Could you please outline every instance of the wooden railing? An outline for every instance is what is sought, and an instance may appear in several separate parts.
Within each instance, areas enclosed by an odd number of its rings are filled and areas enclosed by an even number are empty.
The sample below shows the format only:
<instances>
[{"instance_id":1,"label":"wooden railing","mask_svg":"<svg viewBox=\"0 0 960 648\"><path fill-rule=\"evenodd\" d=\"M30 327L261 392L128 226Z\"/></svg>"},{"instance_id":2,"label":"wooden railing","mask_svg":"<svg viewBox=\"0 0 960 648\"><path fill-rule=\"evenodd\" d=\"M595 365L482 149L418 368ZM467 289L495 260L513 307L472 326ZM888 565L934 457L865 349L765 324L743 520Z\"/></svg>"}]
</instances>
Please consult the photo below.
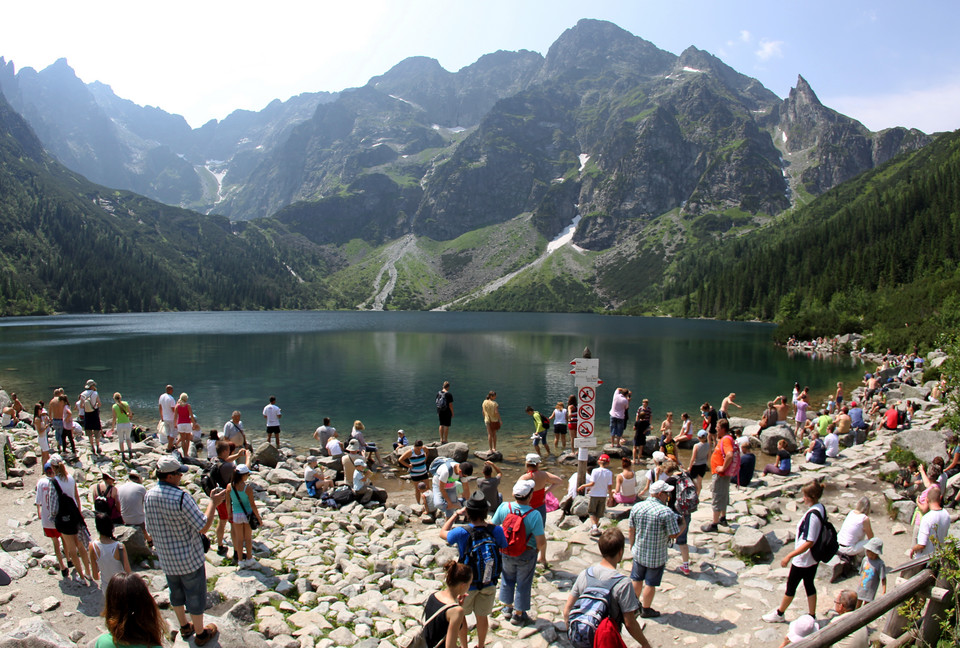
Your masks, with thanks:
<instances>
[{"instance_id":1,"label":"wooden railing","mask_svg":"<svg viewBox=\"0 0 960 648\"><path fill-rule=\"evenodd\" d=\"M935 643L939 633L939 616L945 606L944 602L949 594L947 587L956 587L955 583L938 582L937 574L930 569L924 569L930 557L926 556L910 561L888 571L888 574L903 572L909 573L922 570L899 583L891 591L856 610L843 614L828 625L803 640L790 644L790 648L827 648L842 639L893 610L880 637L886 648L899 648L918 638ZM918 595L929 598L919 629L907 629L907 621L895 611L901 604Z\"/></svg>"}]
</instances>

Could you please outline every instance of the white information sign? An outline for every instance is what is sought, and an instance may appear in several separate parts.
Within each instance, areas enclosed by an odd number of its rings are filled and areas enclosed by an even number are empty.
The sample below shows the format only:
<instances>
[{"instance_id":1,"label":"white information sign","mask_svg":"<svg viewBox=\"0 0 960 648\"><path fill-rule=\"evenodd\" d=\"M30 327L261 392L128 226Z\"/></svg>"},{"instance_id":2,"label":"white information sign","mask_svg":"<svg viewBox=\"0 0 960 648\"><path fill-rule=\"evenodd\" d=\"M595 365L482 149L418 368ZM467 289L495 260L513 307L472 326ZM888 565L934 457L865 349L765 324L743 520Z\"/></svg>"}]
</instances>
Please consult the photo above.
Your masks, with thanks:
<instances>
[{"instance_id":1,"label":"white information sign","mask_svg":"<svg viewBox=\"0 0 960 648\"><path fill-rule=\"evenodd\" d=\"M575 385L577 389L578 411L578 418L576 435L573 441L576 448L591 448L597 446L595 431L596 409L599 359L576 358L572 363L575 368L571 373L575 373Z\"/></svg>"}]
</instances>

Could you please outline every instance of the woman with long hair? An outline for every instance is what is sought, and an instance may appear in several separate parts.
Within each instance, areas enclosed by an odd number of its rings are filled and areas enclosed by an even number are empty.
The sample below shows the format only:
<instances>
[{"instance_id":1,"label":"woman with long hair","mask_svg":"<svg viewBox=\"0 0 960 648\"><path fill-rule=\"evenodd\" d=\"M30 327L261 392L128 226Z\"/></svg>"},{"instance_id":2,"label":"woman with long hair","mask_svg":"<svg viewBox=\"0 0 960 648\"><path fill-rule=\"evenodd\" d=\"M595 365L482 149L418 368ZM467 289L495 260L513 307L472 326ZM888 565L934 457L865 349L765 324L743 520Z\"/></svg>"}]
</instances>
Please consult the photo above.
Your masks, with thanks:
<instances>
[{"instance_id":1,"label":"woman with long hair","mask_svg":"<svg viewBox=\"0 0 960 648\"><path fill-rule=\"evenodd\" d=\"M56 528L61 534L67 556L73 564L81 582L85 584L88 576L91 572L88 552L86 546L89 541L89 533L83 520L80 504L81 500L76 482L67 471L64 461L57 453L50 457L50 465L54 472L54 476L52 492L56 497L61 492L71 500L75 509L74 514L69 522L63 520L66 511L61 510L58 502L58 510L55 520Z\"/></svg>"},{"instance_id":2,"label":"woman with long hair","mask_svg":"<svg viewBox=\"0 0 960 648\"><path fill-rule=\"evenodd\" d=\"M41 467L46 464L50 457L50 451L48 435L48 416L43 401L38 401L34 407L33 424L38 436L38 441L42 456L40 463Z\"/></svg>"},{"instance_id":3,"label":"woman with long hair","mask_svg":"<svg viewBox=\"0 0 960 648\"><path fill-rule=\"evenodd\" d=\"M161 648L168 631L167 623L163 620L158 607L146 584L140 576L132 573L121 572L116 574L109 580L104 595L104 608L102 614L108 631L98 637L95 643L95 648L116 648L120 646L141 646L147 648Z\"/></svg>"},{"instance_id":4,"label":"woman with long hair","mask_svg":"<svg viewBox=\"0 0 960 648\"><path fill-rule=\"evenodd\" d=\"M251 518L256 518L259 523L261 521L253 495L253 486L247 482L250 472L248 465L238 464L234 472L232 482L228 487L227 503L234 549L233 561L241 567L250 566L253 562Z\"/></svg>"},{"instance_id":5,"label":"woman with long hair","mask_svg":"<svg viewBox=\"0 0 960 648\"><path fill-rule=\"evenodd\" d=\"M125 547L117 541L114 536L115 524L108 514L97 512L95 520L95 524L99 538L90 542L89 547L92 580L101 580L101 590L105 592L112 577L116 574L123 572L128 574L132 572Z\"/></svg>"},{"instance_id":6,"label":"woman with long hair","mask_svg":"<svg viewBox=\"0 0 960 648\"><path fill-rule=\"evenodd\" d=\"M178 437L183 457L189 457L190 446L193 440L193 429L200 429L188 400L188 393L181 393L175 407L175 419L177 426Z\"/></svg>"},{"instance_id":7,"label":"woman with long hair","mask_svg":"<svg viewBox=\"0 0 960 648\"><path fill-rule=\"evenodd\" d=\"M465 622L465 616L462 605L473 579L473 572L470 566L450 560L444 566L446 588L429 596L424 605L424 623L423 633L427 646L431 648L442 646L446 648L458 648L461 631L461 627ZM466 627L462 633L466 635ZM459 648L467 648L465 644Z\"/></svg>"}]
</instances>

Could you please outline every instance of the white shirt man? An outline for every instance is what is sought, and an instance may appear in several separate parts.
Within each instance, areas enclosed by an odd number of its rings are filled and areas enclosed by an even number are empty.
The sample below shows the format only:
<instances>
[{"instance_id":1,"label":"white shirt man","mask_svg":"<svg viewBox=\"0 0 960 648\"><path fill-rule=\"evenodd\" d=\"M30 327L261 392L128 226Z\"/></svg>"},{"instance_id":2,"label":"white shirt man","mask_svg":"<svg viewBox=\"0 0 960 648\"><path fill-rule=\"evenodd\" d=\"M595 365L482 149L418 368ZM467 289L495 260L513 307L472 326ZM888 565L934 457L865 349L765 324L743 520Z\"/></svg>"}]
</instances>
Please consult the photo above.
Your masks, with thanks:
<instances>
[{"instance_id":1,"label":"white shirt man","mask_svg":"<svg viewBox=\"0 0 960 648\"><path fill-rule=\"evenodd\" d=\"M168 450L174 446L177 439L175 420L175 412L176 400L173 395L173 389L172 385L167 385L164 393L160 395L158 402L160 420L165 429L164 432L167 437Z\"/></svg>"}]
</instances>

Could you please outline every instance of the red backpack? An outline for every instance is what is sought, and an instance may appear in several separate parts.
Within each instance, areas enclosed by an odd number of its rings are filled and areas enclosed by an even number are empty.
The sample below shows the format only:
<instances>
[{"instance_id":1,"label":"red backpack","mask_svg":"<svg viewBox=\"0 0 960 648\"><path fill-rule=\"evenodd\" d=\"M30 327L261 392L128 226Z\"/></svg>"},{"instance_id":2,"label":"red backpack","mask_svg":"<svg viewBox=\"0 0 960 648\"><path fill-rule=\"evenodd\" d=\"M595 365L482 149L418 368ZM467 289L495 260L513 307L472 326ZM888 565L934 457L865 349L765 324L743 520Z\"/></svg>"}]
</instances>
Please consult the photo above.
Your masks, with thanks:
<instances>
[{"instance_id":1,"label":"red backpack","mask_svg":"<svg viewBox=\"0 0 960 648\"><path fill-rule=\"evenodd\" d=\"M522 555L527 548L527 533L524 520L527 515L535 510L532 508L522 515L517 513L512 509L512 505L508 505L508 514L503 521L501 525L508 545L500 551L505 555L515 557Z\"/></svg>"}]
</instances>

